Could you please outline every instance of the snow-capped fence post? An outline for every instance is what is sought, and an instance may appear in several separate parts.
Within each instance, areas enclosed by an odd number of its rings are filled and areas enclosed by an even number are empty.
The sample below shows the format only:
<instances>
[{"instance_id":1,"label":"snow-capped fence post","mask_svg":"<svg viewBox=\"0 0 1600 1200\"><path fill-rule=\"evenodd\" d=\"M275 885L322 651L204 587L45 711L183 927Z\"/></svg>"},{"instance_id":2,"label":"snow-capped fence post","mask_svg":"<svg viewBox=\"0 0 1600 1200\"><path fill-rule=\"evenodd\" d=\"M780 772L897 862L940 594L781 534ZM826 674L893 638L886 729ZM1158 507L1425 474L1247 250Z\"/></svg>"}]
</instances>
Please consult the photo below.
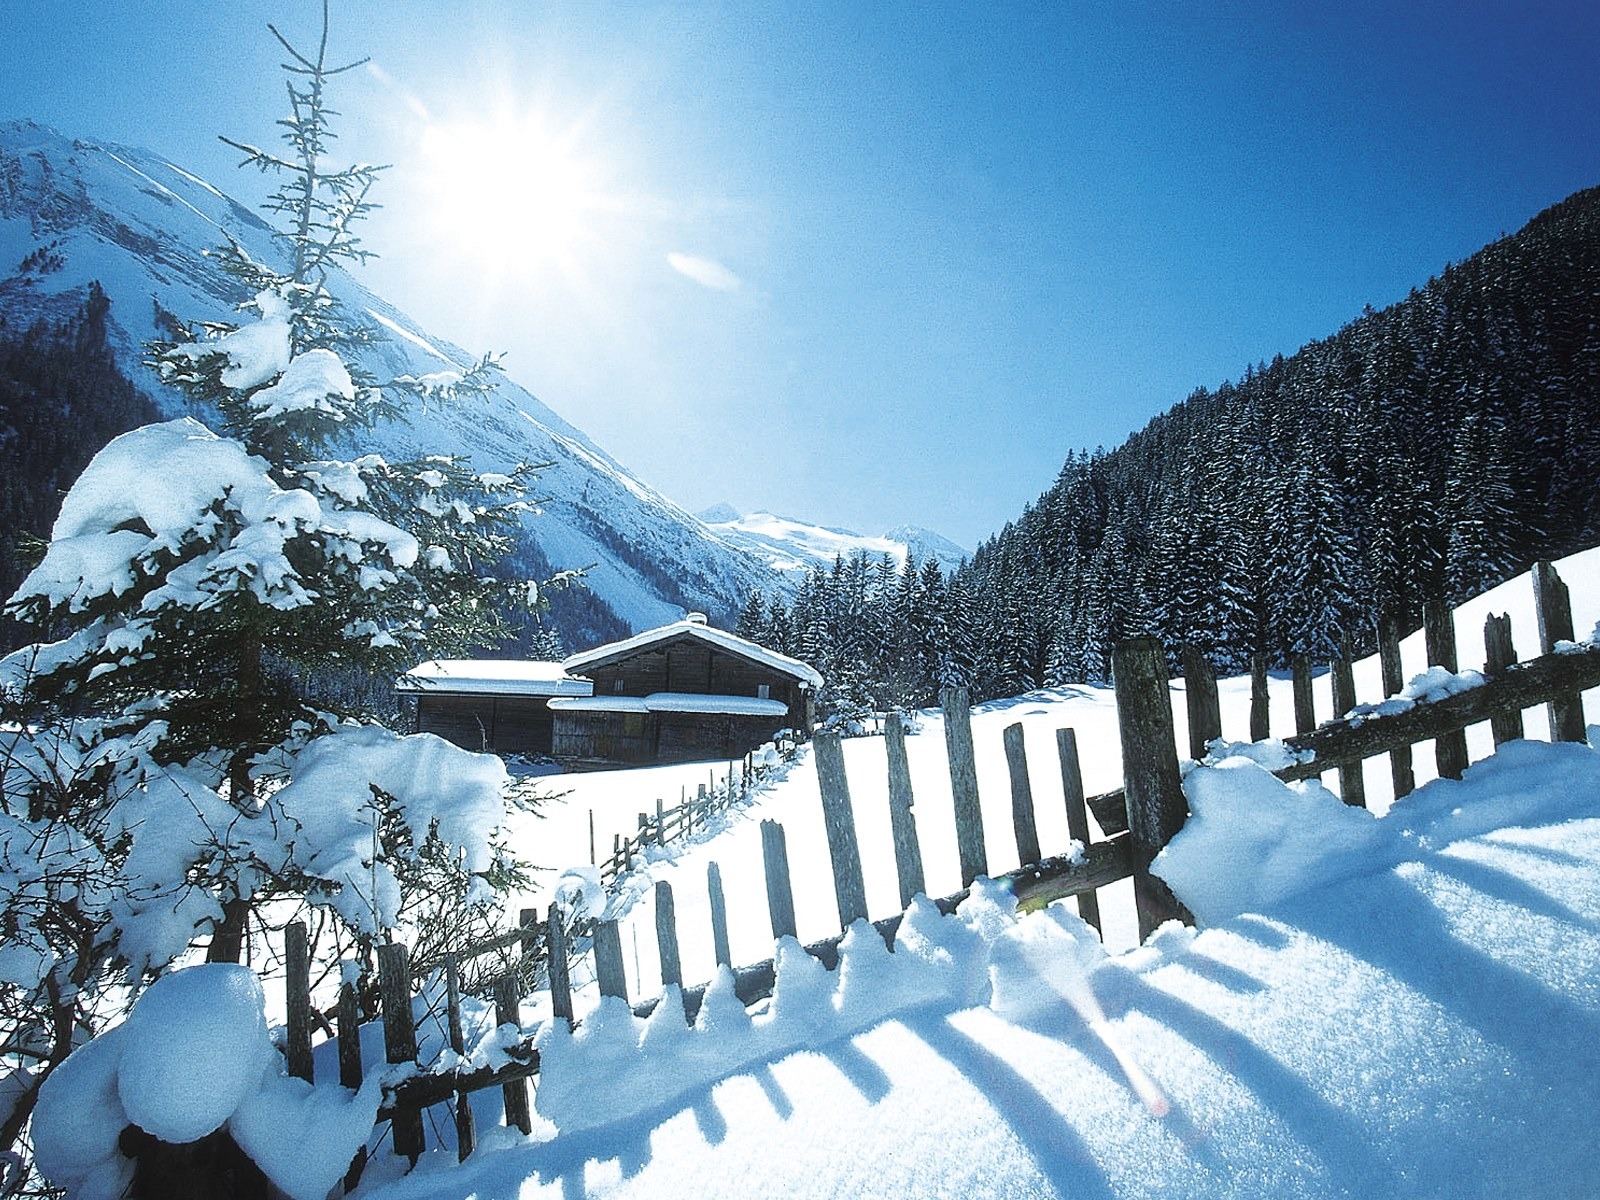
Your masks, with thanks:
<instances>
[{"instance_id":1,"label":"snow-capped fence post","mask_svg":"<svg viewBox=\"0 0 1600 1200\"><path fill-rule=\"evenodd\" d=\"M1543 654L1554 653L1558 642L1574 641L1574 628L1568 589L1550 562L1542 561L1535 564L1533 578L1541 650ZM1550 701L1548 707L1551 739L1555 741L1583 742L1586 734L1581 693L1574 691L1559 695Z\"/></svg>"},{"instance_id":2,"label":"snow-capped fence post","mask_svg":"<svg viewBox=\"0 0 1600 1200\"><path fill-rule=\"evenodd\" d=\"M1088 824L1083 782L1075 732L1073 728L1061 728L1056 731L1056 736L1068 825L1070 837L1087 849L1092 841ZM1078 914L1100 934L1102 930L1097 896L1092 888L1077 895Z\"/></svg>"},{"instance_id":3,"label":"snow-capped fence post","mask_svg":"<svg viewBox=\"0 0 1600 1200\"><path fill-rule=\"evenodd\" d=\"M946 687L940 689L940 703L944 713L944 728L951 780L962 886L967 888L979 876L987 872L987 859L971 727L970 701L967 688Z\"/></svg>"},{"instance_id":4,"label":"snow-capped fence post","mask_svg":"<svg viewBox=\"0 0 1600 1200\"><path fill-rule=\"evenodd\" d=\"M413 1016L409 959L406 946L396 943L384 943L377 948L382 1015L386 1060L390 1064L415 1063L418 1053ZM402 1110L392 1116L392 1136L394 1153L407 1157L414 1165L424 1148L424 1134L421 1112L416 1110Z\"/></svg>"},{"instance_id":5,"label":"snow-capped fence post","mask_svg":"<svg viewBox=\"0 0 1600 1200\"><path fill-rule=\"evenodd\" d=\"M732 967L725 894L719 865L713 860L706 870L715 963L720 967Z\"/></svg>"},{"instance_id":6,"label":"snow-capped fence post","mask_svg":"<svg viewBox=\"0 0 1600 1200\"><path fill-rule=\"evenodd\" d=\"M553 1016L572 1025L574 1014L568 957L568 943L559 905L552 904L547 912L545 938L547 972Z\"/></svg>"},{"instance_id":7,"label":"snow-capped fence post","mask_svg":"<svg viewBox=\"0 0 1600 1200\"><path fill-rule=\"evenodd\" d=\"M626 972L618 923L614 920L602 920L596 924L593 940L596 982L601 996L627 999Z\"/></svg>"},{"instance_id":8,"label":"snow-capped fence post","mask_svg":"<svg viewBox=\"0 0 1600 1200\"><path fill-rule=\"evenodd\" d=\"M1003 731L1003 744L1008 767L1012 800L1012 813L1020 866L1038 863L1042 857L1039 844L1032 792L1028 772L1023 727L1020 722L1007 726Z\"/></svg>"},{"instance_id":9,"label":"snow-capped fence post","mask_svg":"<svg viewBox=\"0 0 1600 1200\"><path fill-rule=\"evenodd\" d=\"M1303 653L1295 653L1291 659L1293 699L1296 733L1305 733L1316 727L1313 687L1313 672L1310 657Z\"/></svg>"},{"instance_id":10,"label":"snow-capped fence post","mask_svg":"<svg viewBox=\"0 0 1600 1200\"><path fill-rule=\"evenodd\" d=\"M1252 656L1251 673L1251 700L1249 720L1249 733L1251 742L1265 741L1270 735L1270 715L1267 664L1267 658L1264 652L1257 652Z\"/></svg>"},{"instance_id":11,"label":"snow-capped fence post","mask_svg":"<svg viewBox=\"0 0 1600 1200\"><path fill-rule=\"evenodd\" d=\"M848 928L853 921L867 916L864 879L840 735L832 731L819 731L814 740L819 786L841 930Z\"/></svg>"},{"instance_id":12,"label":"snow-capped fence post","mask_svg":"<svg viewBox=\"0 0 1600 1200\"><path fill-rule=\"evenodd\" d=\"M458 1056L465 1055L465 1043L461 1010L461 998L459 964L455 953L445 954L444 964L447 992L447 1034L451 1050ZM457 1091L453 1102L459 1161L464 1161L475 1149L476 1138L475 1119L467 1091Z\"/></svg>"},{"instance_id":13,"label":"snow-capped fence post","mask_svg":"<svg viewBox=\"0 0 1600 1200\"><path fill-rule=\"evenodd\" d=\"M665 879L656 881L654 888L654 905L660 974L663 988L672 985L682 986L683 978L676 923L675 903L671 883Z\"/></svg>"},{"instance_id":14,"label":"snow-capped fence post","mask_svg":"<svg viewBox=\"0 0 1600 1200\"><path fill-rule=\"evenodd\" d=\"M1113 649L1113 672L1123 764L1126 808L1131 841L1134 888L1141 942L1166 920L1192 921L1192 917L1163 881L1149 871L1155 855L1181 829L1188 814L1181 782L1164 649L1158 637L1123 639Z\"/></svg>"},{"instance_id":15,"label":"snow-capped fence post","mask_svg":"<svg viewBox=\"0 0 1600 1200\"><path fill-rule=\"evenodd\" d=\"M1389 614L1378 621L1378 642L1381 677L1385 699L1398 694L1403 690L1404 682L1399 644L1400 638L1397 618ZM1415 787L1412 749L1408 746L1391 752L1390 759L1394 797L1398 799L1411 793Z\"/></svg>"},{"instance_id":16,"label":"snow-capped fence post","mask_svg":"<svg viewBox=\"0 0 1600 1200\"><path fill-rule=\"evenodd\" d=\"M1491 614L1486 617L1485 632L1485 675L1492 677L1498 676L1517 661L1509 614ZM1506 742L1521 739L1524 735L1523 717L1519 709L1509 708L1498 712L1490 719L1494 742L1497 747Z\"/></svg>"},{"instance_id":17,"label":"snow-capped fence post","mask_svg":"<svg viewBox=\"0 0 1600 1200\"><path fill-rule=\"evenodd\" d=\"M506 1128L515 1127L525 1134L530 1133L532 1127L526 1079L518 1078L502 1083L502 1101ZM514 974L507 974L497 982L494 993L497 1026L511 1025L520 1030L520 996L517 980Z\"/></svg>"},{"instance_id":18,"label":"snow-capped fence post","mask_svg":"<svg viewBox=\"0 0 1600 1200\"><path fill-rule=\"evenodd\" d=\"M1357 706L1350 644L1348 638L1342 638L1340 645L1340 654L1332 666L1332 688L1335 719L1341 719ZM1340 798L1351 807L1366 807L1362 762L1357 760L1340 765L1338 770Z\"/></svg>"},{"instance_id":19,"label":"snow-capped fence post","mask_svg":"<svg viewBox=\"0 0 1600 1200\"><path fill-rule=\"evenodd\" d=\"M765 818L760 825L770 921L773 937L798 936L785 833L780 823Z\"/></svg>"},{"instance_id":20,"label":"snow-capped fence post","mask_svg":"<svg viewBox=\"0 0 1600 1200\"><path fill-rule=\"evenodd\" d=\"M888 770L890 816L902 912L909 905L913 897L925 891L924 871L913 813L914 802L905 739L904 725L898 712L891 712L885 722L884 730Z\"/></svg>"},{"instance_id":21,"label":"snow-capped fence post","mask_svg":"<svg viewBox=\"0 0 1600 1200\"><path fill-rule=\"evenodd\" d=\"M308 928L304 921L291 921L285 927L286 1051L288 1074L312 1083L314 1072L311 1044L312 1008L310 993L310 961Z\"/></svg>"},{"instance_id":22,"label":"snow-capped fence post","mask_svg":"<svg viewBox=\"0 0 1600 1200\"><path fill-rule=\"evenodd\" d=\"M1206 756L1208 742L1222 736L1220 706L1215 673L1202 652L1195 646L1184 646L1181 652L1182 667L1184 676L1190 757L1198 762Z\"/></svg>"},{"instance_id":23,"label":"snow-capped fence post","mask_svg":"<svg viewBox=\"0 0 1600 1200\"><path fill-rule=\"evenodd\" d=\"M1452 673L1459 671L1453 613L1448 604L1441 599L1428 602L1424 607L1424 631L1429 666L1439 666ZM1438 774L1443 778L1460 779L1468 764L1465 729L1442 734L1435 740L1435 751Z\"/></svg>"}]
</instances>

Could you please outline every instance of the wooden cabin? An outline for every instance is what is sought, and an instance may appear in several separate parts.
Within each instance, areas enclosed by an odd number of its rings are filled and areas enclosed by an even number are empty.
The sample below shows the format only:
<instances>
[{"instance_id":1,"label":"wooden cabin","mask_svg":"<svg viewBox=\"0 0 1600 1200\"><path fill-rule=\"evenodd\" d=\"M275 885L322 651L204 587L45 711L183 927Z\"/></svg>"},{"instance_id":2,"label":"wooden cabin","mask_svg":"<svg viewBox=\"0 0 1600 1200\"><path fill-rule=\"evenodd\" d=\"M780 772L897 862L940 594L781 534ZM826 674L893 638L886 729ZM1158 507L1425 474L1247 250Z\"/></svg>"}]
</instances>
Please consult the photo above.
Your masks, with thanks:
<instances>
[{"instance_id":1,"label":"wooden cabin","mask_svg":"<svg viewBox=\"0 0 1600 1200\"><path fill-rule=\"evenodd\" d=\"M434 733L468 750L513 755L550 756L553 746L553 716L549 702L559 697L584 697L593 691L589 680L570 676L561 663L508 660L433 660L420 665L397 680L396 691L415 699L415 731Z\"/></svg>"},{"instance_id":2,"label":"wooden cabin","mask_svg":"<svg viewBox=\"0 0 1600 1200\"><path fill-rule=\"evenodd\" d=\"M582 676L592 682L592 695L555 697L548 702L554 718L552 754L564 764L578 769L739 758L786 728L809 734L814 721L815 695L823 679L811 666L709 625L702 614L692 614L682 621L568 657L561 665L570 676Z\"/></svg>"}]
</instances>

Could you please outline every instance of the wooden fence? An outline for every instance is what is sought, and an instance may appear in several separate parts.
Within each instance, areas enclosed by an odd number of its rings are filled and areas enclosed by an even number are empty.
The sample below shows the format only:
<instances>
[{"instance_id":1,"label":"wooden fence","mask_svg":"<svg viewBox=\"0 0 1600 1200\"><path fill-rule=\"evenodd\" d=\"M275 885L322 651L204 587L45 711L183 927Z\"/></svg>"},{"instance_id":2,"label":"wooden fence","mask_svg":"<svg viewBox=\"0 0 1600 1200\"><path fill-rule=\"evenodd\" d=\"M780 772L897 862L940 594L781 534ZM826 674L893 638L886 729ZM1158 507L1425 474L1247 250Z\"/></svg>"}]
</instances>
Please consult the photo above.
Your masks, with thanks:
<instances>
[{"instance_id":1,"label":"wooden fence","mask_svg":"<svg viewBox=\"0 0 1600 1200\"><path fill-rule=\"evenodd\" d=\"M1059 729L1054 741L1073 846L1046 857L1039 846L1032 789L1020 723L1004 729L1015 840L1023 866L1001 877L1026 909L1075 895L1084 920L1100 929L1096 889L1132 876L1141 939L1165 920L1189 916L1149 866L1158 851L1182 826L1188 811L1181 786L1166 653L1158 639L1140 637L1118 644L1113 661L1125 786L1085 800L1074 730ZM1337 771L1339 793L1348 804L1364 803L1360 765L1365 759L1389 755L1397 797L1413 787L1413 747L1431 740L1440 775L1457 778L1467 765L1465 728L1488 720L1496 743L1521 736L1523 710L1548 704L1553 739L1583 739L1581 692L1600 685L1600 645L1574 646L1565 587L1547 563L1535 569L1541 654L1517 663L1505 617L1489 618L1482 685L1382 715L1357 707L1349 660L1332 663L1335 720L1316 726L1309 664L1297 661L1292 672L1296 735L1285 742L1296 762L1275 774L1289 781ZM499 1068L414 1074L390 1090L380 1117L393 1122L393 1149L414 1159L423 1147L422 1110L451 1102L461 1158L475 1146L469 1093L499 1086L507 1125L530 1129L527 1082L540 1068L531 1037L522 1037ZM850 790L838 735L820 733L814 742L840 929L868 917ZM942 696L963 891L936 901L945 912L956 908L987 864L966 693L948 688ZM892 715L886 723L889 807L901 904L925 889L902 726ZM529 911L504 939L545 962L554 1018L572 1022L571 931L553 910L540 925ZM417 1052L412 1016L413 971L402 946L384 946L378 954L387 1059L414 1064ZM765 819L760 825L769 918L774 938L798 931L783 826ZM1183 653L1190 752L1199 759L1222 733L1215 679L1199 654ZM582 933L600 995L629 999L618 924L602 920ZM309 1000L293 998L306 977L303 930L298 960L291 937L290 1065L295 1074L310 1078ZM662 986L683 984L672 886L655 883L655 910ZM1453 615L1440 605L1426 614L1429 663L1457 671ZM349 988L338 1004L340 1081L354 1087L362 1078ZM732 968L720 870L712 862L707 879L716 962ZM772 994L776 964L770 960L734 969L736 993L748 1005ZM449 1043L462 1054L460 961L451 955L443 961ZM1400 692L1398 635L1392 628L1380 632L1380 664L1386 695ZM1250 722L1252 741L1267 736L1265 665L1257 662ZM496 987L497 1021L517 1022L518 974L510 971ZM842 934L805 947L831 971L837 964ZM683 988L685 1018L692 1022L707 985ZM901 918L896 913L872 922L890 945ZM647 1016L659 1002L659 993L634 1001L634 1012ZM1086 815L1092 810L1105 837L1094 841Z\"/></svg>"}]
</instances>

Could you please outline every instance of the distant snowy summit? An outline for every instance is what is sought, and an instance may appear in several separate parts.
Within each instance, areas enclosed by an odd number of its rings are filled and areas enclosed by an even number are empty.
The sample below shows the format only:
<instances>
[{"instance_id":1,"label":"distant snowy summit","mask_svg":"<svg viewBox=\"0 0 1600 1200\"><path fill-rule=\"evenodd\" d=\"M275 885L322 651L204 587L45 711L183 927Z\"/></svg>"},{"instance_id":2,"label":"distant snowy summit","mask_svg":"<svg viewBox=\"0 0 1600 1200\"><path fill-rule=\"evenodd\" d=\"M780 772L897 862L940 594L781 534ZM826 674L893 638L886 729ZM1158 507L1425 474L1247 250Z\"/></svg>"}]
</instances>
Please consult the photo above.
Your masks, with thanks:
<instances>
[{"instance_id":1,"label":"distant snowy summit","mask_svg":"<svg viewBox=\"0 0 1600 1200\"><path fill-rule=\"evenodd\" d=\"M781 573L798 574L814 566L829 567L837 557L848 558L860 552L876 557L887 554L902 566L910 554L919 564L934 558L948 575L971 554L942 535L911 525L902 525L880 536L862 535L849 530L820 526L763 512L742 515L729 504L720 503L696 514L711 530L727 542L767 562Z\"/></svg>"}]
</instances>

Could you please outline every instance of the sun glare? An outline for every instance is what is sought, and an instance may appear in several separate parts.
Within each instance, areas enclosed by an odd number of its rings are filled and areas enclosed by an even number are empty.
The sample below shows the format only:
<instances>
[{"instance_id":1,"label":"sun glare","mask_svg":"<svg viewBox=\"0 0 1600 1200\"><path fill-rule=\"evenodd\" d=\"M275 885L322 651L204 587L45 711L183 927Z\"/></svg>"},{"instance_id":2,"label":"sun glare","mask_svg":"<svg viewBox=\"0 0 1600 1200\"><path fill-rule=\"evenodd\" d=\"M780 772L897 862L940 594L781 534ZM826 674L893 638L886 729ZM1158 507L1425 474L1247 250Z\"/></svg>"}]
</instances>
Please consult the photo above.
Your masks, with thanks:
<instances>
[{"instance_id":1,"label":"sun glare","mask_svg":"<svg viewBox=\"0 0 1600 1200\"><path fill-rule=\"evenodd\" d=\"M573 277L581 272L585 247L599 237L601 217L610 206L602 191L597 165L584 157L575 133L554 131L540 114L471 122L429 123L420 146L428 169L424 188L436 234L458 245L480 268L496 273L539 274L554 270Z\"/></svg>"}]
</instances>

